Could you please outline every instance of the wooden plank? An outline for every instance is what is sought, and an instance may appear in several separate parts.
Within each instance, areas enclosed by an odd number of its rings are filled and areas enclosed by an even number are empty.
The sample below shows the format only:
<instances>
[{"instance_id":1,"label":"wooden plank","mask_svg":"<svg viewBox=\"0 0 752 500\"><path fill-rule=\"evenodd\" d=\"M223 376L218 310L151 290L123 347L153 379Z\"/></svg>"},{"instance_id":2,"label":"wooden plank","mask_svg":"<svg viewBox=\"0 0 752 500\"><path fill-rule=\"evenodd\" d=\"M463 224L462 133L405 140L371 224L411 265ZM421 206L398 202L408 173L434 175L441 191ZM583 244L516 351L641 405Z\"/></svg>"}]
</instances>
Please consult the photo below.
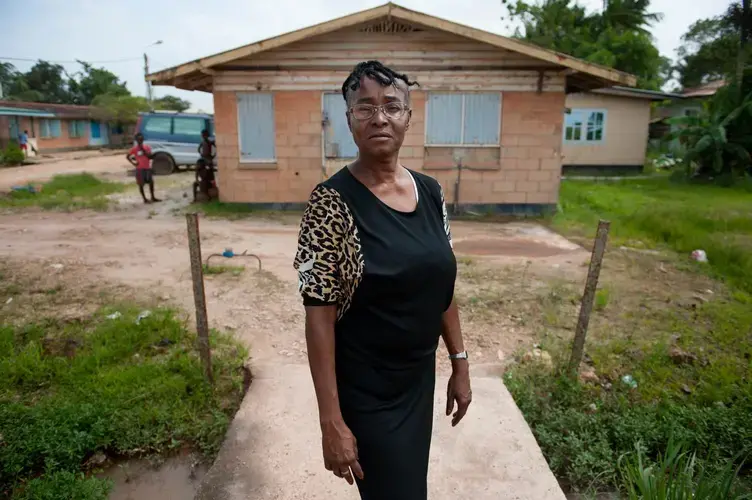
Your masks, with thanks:
<instances>
[{"instance_id":1,"label":"wooden plank","mask_svg":"<svg viewBox=\"0 0 752 500\"><path fill-rule=\"evenodd\" d=\"M168 83L178 76L217 66L315 37L354 27L383 18L390 18L394 20L429 28L428 30L411 33L403 33L396 35L411 40L443 40L452 35L456 37L489 45L499 49L512 51L546 63L572 69L602 80L606 83L614 83L631 86L636 85L636 79L631 75L587 62L524 42L462 25L400 7L390 3L385 5L316 25L201 59L146 76L155 83ZM395 40L395 33L358 33L347 35L376 40ZM441 37L433 32L437 30L441 33Z\"/></svg>"}]
</instances>

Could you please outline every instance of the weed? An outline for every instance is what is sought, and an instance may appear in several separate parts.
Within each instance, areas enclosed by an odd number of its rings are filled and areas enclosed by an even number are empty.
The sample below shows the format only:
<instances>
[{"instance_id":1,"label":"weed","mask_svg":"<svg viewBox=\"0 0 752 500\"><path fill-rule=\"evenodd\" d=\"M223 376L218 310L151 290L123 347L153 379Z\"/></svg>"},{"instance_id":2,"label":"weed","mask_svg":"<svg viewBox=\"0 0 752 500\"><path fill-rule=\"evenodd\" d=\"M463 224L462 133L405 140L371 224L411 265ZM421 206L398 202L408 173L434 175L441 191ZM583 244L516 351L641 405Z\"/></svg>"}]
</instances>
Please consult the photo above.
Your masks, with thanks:
<instances>
[{"instance_id":1,"label":"weed","mask_svg":"<svg viewBox=\"0 0 752 500\"><path fill-rule=\"evenodd\" d=\"M78 475L86 458L99 451L115 455L137 455L147 453L166 453L185 444L193 446L210 458L215 454L242 396L242 374L240 369L245 357L244 349L223 335L212 332L213 359L215 384L212 388L205 380L195 346L195 338L171 310L158 309L138 324L134 321L141 307L118 306L122 315L116 319L107 319L105 310L86 320L73 324L46 322L0 327L0 434L3 440L0 449L0 495L16 490L16 498L79 498L83 500L106 498L104 483L84 479ZM70 486L76 493L50 497L55 490L66 491Z\"/></svg>"},{"instance_id":2,"label":"weed","mask_svg":"<svg viewBox=\"0 0 752 500\"><path fill-rule=\"evenodd\" d=\"M13 191L8 196L0 197L0 208L20 208L37 207L47 210L55 210L70 211L82 209L91 209L100 211L107 210L109 203L105 195L123 191L126 185L101 180L88 173L81 174L59 175L43 185L40 192L34 193L23 191Z\"/></svg>"},{"instance_id":3,"label":"weed","mask_svg":"<svg viewBox=\"0 0 752 500\"><path fill-rule=\"evenodd\" d=\"M752 351L752 218L750 193L740 186L734 189L673 183L664 177L604 183L563 182L561 200L563 210L551 220L556 229L568 235L592 235L599 218L611 219L611 246L625 245L642 249L657 248L666 250L659 260L643 253L606 254L601 287L596 293L595 308L600 313L591 318L586 350L598 383L581 383L557 371L547 371L532 365L519 365L506 372L505 383L529 423L554 473L576 490L637 489L637 480L668 480L659 464L671 451L669 438L686 447L672 457L677 468L693 463L693 472L675 480L693 483L695 498L714 499L728 496L702 496L705 481L717 485L752 452L752 380L749 376ZM567 301L558 301L553 288L540 296L537 311L544 321L554 326ZM559 363L568 357L571 337L547 336L547 349ZM689 260L689 252L699 248L707 251L711 263L702 266ZM642 491L636 498L679 498ZM741 469L740 484L749 488L749 469ZM621 382L623 376L629 375L637 384L636 388ZM713 283L697 272L722 280L728 285ZM641 455L632 455L638 442ZM629 455L618 468L619 457Z\"/></svg>"},{"instance_id":4,"label":"weed","mask_svg":"<svg viewBox=\"0 0 752 500\"><path fill-rule=\"evenodd\" d=\"M597 290L595 296L594 307L596 311L603 311L607 306L609 302L610 296L610 290L607 288L602 288Z\"/></svg>"},{"instance_id":5,"label":"weed","mask_svg":"<svg viewBox=\"0 0 752 500\"><path fill-rule=\"evenodd\" d=\"M670 439L665 452L660 454L655 464L647 457L642 446L638 442L635 453L623 456L619 459L619 466L622 478L622 482L630 500L684 500L688 499L709 500L721 499L740 500L752 498L752 496L734 492L736 479L741 467L735 469L732 460L716 471L707 471L697 454L687 451L685 445Z\"/></svg>"},{"instance_id":6,"label":"weed","mask_svg":"<svg viewBox=\"0 0 752 500\"><path fill-rule=\"evenodd\" d=\"M205 264L203 267L204 274L211 275L230 274L235 277L240 276L245 270L245 266L219 265L212 265L210 266Z\"/></svg>"}]
</instances>

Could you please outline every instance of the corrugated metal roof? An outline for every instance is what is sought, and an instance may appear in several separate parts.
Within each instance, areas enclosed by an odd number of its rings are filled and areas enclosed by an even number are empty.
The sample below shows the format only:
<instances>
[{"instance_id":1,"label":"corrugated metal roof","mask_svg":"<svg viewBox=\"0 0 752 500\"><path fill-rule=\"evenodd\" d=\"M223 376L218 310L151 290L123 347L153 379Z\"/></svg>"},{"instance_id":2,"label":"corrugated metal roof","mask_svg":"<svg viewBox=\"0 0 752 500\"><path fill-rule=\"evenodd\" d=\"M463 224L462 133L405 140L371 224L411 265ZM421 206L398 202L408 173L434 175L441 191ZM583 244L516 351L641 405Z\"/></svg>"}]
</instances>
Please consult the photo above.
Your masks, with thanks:
<instances>
[{"instance_id":1,"label":"corrugated metal roof","mask_svg":"<svg viewBox=\"0 0 752 500\"><path fill-rule=\"evenodd\" d=\"M55 117L55 114L47 111L41 110L30 109L10 107L0 107L0 116L14 116L37 117Z\"/></svg>"}]
</instances>

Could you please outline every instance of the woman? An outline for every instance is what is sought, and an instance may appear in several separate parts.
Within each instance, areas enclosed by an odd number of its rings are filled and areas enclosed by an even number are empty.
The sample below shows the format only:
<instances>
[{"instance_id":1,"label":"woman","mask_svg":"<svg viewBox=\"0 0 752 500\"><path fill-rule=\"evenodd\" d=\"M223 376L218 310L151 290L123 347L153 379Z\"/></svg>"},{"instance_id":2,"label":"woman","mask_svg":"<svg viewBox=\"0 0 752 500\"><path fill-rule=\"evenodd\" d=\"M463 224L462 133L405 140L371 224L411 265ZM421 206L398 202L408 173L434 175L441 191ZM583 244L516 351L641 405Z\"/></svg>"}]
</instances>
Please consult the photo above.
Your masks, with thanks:
<instances>
[{"instance_id":1,"label":"woman","mask_svg":"<svg viewBox=\"0 0 752 500\"><path fill-rule=\"evenodd\" d=\"M362 500L425 500L427 496L427 474L432 425L436 348L442 334L454 369L448 383L446 415L458 404L451 423L456 426L466 413L471 397L467 354L464 349L454 291L456 268L442 191L436 180L398 165L398 155L411 119L409 88L416 83L375 61L359 63L342 85L348 123L359 152L357 160L314 189L302 220L295 266L306 311L306 333L309 361L318 402L325 468L350 484L356 480Z\"/></svg>"}]
</instances>

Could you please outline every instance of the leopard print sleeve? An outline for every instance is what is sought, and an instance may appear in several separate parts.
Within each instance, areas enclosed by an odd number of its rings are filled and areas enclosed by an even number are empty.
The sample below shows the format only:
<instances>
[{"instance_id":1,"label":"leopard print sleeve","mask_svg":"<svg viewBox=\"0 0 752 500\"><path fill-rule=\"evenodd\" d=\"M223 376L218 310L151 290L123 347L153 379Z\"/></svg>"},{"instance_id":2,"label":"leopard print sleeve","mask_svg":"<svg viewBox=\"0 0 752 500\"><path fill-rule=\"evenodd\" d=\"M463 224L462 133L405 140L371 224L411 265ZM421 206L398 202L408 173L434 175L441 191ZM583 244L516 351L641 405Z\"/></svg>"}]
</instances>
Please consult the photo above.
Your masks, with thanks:
<instances>
[{"instance_id":1,"label":"leopard print sleeve","mask_svg":"<svg viewBox=\"0 0 752 500\"><path fill-rule=\"evenodd\" d=\"M320 184L312 193L302 219L294 265L299 277L299 290L303 297L305 305L337 305L338 318L342 317L349 307L356 289L362 279L364 263L358 231L351 212L336 190Z\"/></svg>"}]
</instances>

